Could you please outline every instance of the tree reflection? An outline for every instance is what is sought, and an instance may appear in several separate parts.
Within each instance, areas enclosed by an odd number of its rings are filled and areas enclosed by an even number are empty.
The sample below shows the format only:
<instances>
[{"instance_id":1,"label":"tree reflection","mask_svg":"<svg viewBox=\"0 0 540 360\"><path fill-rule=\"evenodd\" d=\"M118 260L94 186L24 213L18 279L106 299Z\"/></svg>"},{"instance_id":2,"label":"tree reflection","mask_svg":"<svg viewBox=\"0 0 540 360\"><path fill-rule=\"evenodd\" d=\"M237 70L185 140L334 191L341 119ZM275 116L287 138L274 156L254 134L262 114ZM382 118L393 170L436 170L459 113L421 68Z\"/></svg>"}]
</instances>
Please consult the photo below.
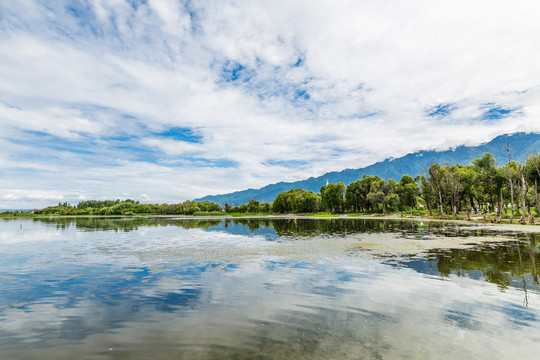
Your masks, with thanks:
<instances>
[{"instance_id":1,"label":"tree reflection","mask_svg":"<svg viewBox=\"0 0 540 360\"><path fill-rule=\"evenodd\" d=\"M126 232L135 231L142 227L173 226L177 226L186 229L192 229L196 228L207 229L213 226L219 226L223 221L219 219L179 219L151 217L109 217L105 218L95 217L78 217L76 218L35 218L34 221L44 223L55 227L60 230L65 230L71 228L75 228L80 231L113 231L117 232L121 231Z\"/></svg>"},{"instance_id":2,"label":"tree reflection","mask_svg":"<svg viewBox=\"0 0 540 360\"><path fill-rule=\"evenodd\" d=\"M474 271L479 271L484 274L486 281L496 284L503 291L515 282L514 286L517 286L518 278L523 284L525 292L529 281L531 285L538 285L538 278L536 266L539 255L537 243L538 238L538 234L521 234L517 236L518 240L506 243L494 243L479 245L473 248L465 249L429 250L428 258L437 260L437 269L440 274L447 276L454 274L461 276L465 273L470 273ZM528 282L528 274L532 275ZM527 253L530 256L522 256Z\"/></svg>"},{"instance_id":3,"label":"tree reflection","mask_svg":"<svg viewBox=\"0 0 540 360\"><path fill-rule=\"evenodd\" d=\"M135 231L142 227L179 227L185 229L202 229L208 231L223 231L245 235L250 233L266 236L267 240L273 240L279 237L293 239L327 236L330 242L332 238L365 233L391 233L398 237L419 240L423 240L438 237L457 237L462 238L473 237L500 236L501 232L493 229L440 222L428 222L424 223L407 219L394 220L388 219L311 219L305 218L283 219L238 219L234 218L220 219L204 219L192 218L188 219L149 217L109 217L105 218L91 217L79 218L40 218L32 220L61 229L75 229L79 231ZM446 276L453 274L460 276L482 276L486 281L497 285L501 291L514 287L523 288L525 293L524 305L528 304L527 293L531 286L539 286L537 266L540 254L537 244L540 234L524 233L516 235L515 241L491 243L486 243L465 249L433 249L423 256L441 275ZM414 268L413 264L405 261L404 265Z\"/></svg>"}]
</instances>

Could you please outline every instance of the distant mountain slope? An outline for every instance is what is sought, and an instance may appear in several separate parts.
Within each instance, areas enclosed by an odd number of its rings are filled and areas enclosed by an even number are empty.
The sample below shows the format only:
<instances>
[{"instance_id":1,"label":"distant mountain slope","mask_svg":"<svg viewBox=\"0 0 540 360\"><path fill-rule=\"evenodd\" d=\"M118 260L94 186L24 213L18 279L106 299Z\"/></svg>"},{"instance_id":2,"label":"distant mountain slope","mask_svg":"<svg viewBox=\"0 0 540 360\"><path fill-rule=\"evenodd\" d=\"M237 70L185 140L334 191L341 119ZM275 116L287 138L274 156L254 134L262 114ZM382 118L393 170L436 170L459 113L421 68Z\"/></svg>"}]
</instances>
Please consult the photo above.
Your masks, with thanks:
<instances>
[{"instance_id":1,"label":"distant mountain slope","mask_svg":"<svg viewBox=\"0 0 540 360\"><path fill-rule=\"evenodd\" d=\"M468 165L475 159L480 157L486 152L492 153L500 166L507 162L506 144L509 144L512 154L512 160L524 160L528 154L540 152L540 133L517 133L508 135L501 135L487 143L472 147L460 146L454 149L439 152L431 150L412 153L396 159L388 159L360 169L348 169L337 172L330 172L318 177L294 182L281 182L268 185L259 189L248 189L227 194L206 196L196 201L207 200L221 204L239 205L248 202L252 198L266 202L272 202L279 192L297 188L319 192L321 186L329 182L342 182L346 185L366 175L375 175L385 179L392 179L399 181L402 175L407 174L413 177L426 171L429 166L434 163L447 164L445 163Z\"/></svg>"}]
</instances>

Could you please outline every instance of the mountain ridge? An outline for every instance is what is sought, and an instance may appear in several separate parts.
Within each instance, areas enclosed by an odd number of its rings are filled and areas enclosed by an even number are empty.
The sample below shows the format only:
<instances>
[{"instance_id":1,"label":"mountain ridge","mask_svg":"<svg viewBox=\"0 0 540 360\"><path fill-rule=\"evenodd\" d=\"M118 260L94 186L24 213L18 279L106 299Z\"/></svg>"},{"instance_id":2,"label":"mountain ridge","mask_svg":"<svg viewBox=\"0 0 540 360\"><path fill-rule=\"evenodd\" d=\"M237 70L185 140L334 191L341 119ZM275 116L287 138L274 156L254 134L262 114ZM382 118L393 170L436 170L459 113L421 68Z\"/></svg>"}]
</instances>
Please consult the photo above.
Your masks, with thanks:
<instances>
[{"instance_id":1,"label":"mountain ridge","mask_svg":"<svg viewBox=\"0 0 540 360\"><path fill-rule=\"evenodd\" d=\"M364 175L375 175L385 179L392 179L399 181L402 175L407 174L413 177L422 173L433 163L447 164L445 163L468 165L475 159L480 157L486 152L492 153L499 165L506 163L508 159L506 151L506 143L510 146L512 160L523 161L529 153L540 152L540 133L532 133L518 132L510 134L499 135L488 142L475 146L468 146L462 145L444 151L432 150L423 150L405 155L398 158L389 158L362 168L329 172L320 176L292 182L278 182L256 189L247 189L224 194L205 196L194 200L199 201L206 200L221 204L238 205L249 202L252 198L262 202L271 202L281 192L296 188L318 192L323 184L336 182L342 182L346 185L360 178Z\"/></svg>"}]
</instances>

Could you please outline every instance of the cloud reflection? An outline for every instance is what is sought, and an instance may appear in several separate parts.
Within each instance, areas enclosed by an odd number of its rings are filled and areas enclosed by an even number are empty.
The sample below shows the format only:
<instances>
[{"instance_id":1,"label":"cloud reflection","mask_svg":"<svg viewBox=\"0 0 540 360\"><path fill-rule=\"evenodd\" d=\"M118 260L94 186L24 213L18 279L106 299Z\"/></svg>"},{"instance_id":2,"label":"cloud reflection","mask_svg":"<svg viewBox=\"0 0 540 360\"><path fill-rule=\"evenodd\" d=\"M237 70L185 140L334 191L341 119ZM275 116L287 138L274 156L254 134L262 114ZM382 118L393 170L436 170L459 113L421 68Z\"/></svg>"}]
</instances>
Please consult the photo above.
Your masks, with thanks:
<instances>
[{"instance_id":1,"label":"cloud reflection","mask_svg":"<svg viewBox=\"0 0 540 360\"><path fill-rule=\"evenodd\" d=\"M288 240L270 241L263 235L238 235L226 231L240 232L234 227L183 228L176 225L142 225L130 232L99 231L79 232L76 227L57 228L46 222L25 221L18 250L28 251L24 258L14 257L13 242L0 242L0 260L5 264L0 273L0 356L6 358L21 357L61 358L68 354L91 357L104 357L267 358L395 358L421 356L426 358L485 357L503 359L516 356L532 360L540 331L540 291L534 285L528 288L527 308L523 303L523 290L515 285L502 290L495 284L486 281L487 275L476 278L453 270L446 274L436 271L422 272L417 264L432 261L418 256L414 262L353 256L345 247L325 257L303 256L287 250L297 242L307 252L322 235L294 239L288 232ZM324 242L340 244L351 236L372 236L366 233L333 236L328 233L323 236ZM17 223L1 222L3 233L16 237ZM186 248L199 249L198 259L179 256ZM221 252L239 244L244 248L242 252ZM461 255L482 251L474 248L459 250ZM44 235L44 246L38 246L38 232ZM267 250L273 247L282 248L280 253ZM395 223L395 230L405 228ZM60 234L49 238L46 233Z\"/></svg>"}]
</instances>

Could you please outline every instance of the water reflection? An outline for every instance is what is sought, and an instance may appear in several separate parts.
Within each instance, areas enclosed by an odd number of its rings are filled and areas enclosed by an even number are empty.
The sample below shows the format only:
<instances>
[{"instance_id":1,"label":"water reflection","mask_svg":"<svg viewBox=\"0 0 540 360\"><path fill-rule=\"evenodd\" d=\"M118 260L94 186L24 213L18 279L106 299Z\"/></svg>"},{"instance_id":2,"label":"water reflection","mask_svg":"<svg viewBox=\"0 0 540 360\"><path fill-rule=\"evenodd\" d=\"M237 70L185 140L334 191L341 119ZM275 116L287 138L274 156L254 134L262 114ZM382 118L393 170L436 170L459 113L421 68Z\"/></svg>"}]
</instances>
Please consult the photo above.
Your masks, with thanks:
<instances>
[{"instance_id":1,"label":"water reflection","mask_svg":"<svg viewBox=\"0 0 540 360\"><path fill-rule=\"evenodd\" d=\"M505 243L479 245L469 249L431 250L428 256L428 260L436 260L437 267L437 271L443 275L447 276L453 273L460 276L467 272L480 271L486 275L486 280L497 284L503 289L509 286L512 278L522 278L527 274L534 284L538 284L538 278L536 265L539 255L535 235L522 235L521 240Z\"/></svg>"},{"instance_id":2,"label":"water reflection","mask_svg":"<svg viewBox=\"0 0 540 360\"><path fill-rule=\"evenodd\" d=\"M219 219L212 220L202 219L177 219L153 217L109 217L105 218L93 217L79 217L75 218L63 217L56 218L53 217L49 218L34 218L33 221L37 223L42 223L48 226L63 230L71 228L75 228L80 231L121 231L125 232L136 231L141 227L158 226L179 226L186 229L195 228L207 229L212 226L216 226L223 222ZM9 220L14 221L18 221L15 219ZM5 219L4 221L10 221Z\"/></svg>"},{"instance_id":3,"label":"water reflection","mask_svg":"<svg viewBox=\"0 0 540 360\"><path fill-rule=\"evenodd\" d=\"M234 219L181 218L159 217L109 217L105 218L93 217L52 218L35 218L31 221L61 230L75 228L80 231L136 231L141 227L175 226L187 229L227 230L232 226L239 230L245 235L266 229L279 236L317 236L327 234L344 236L351 233L390 232L401 233L405 236L420 238L428 234L433 234L454 237L482 236L500 234L498 230L489 227L474 225L464 225L455 223L435 222L424 222L410 219L396 220L362 219L308 219L304 218L294 219L248 219L242 218ZM5 218L0 220L2 223L29 221L25 219L15 219Z\"/></svg>"},{"instance_id":4,"label":"water reflection","mask_svg":"<svg viewBox=\"0 0 540 360\"><path fill-rule=\"evenodd\" d=\"M336 359L458 358L533 359L540 336L540 292L536 267L538 260L538 234L509 232L451 224L353 219L349 220L258 220L114 219L78 219L11 220L0 223L0 358L91 358L104 359L127 358ZM429 248L411 255L363 257L372 248L353 244L370 244L376 241L427 242L445 239L473 241L478 236L496 240L463 248Z\"/></svg>"}]
</instances>

